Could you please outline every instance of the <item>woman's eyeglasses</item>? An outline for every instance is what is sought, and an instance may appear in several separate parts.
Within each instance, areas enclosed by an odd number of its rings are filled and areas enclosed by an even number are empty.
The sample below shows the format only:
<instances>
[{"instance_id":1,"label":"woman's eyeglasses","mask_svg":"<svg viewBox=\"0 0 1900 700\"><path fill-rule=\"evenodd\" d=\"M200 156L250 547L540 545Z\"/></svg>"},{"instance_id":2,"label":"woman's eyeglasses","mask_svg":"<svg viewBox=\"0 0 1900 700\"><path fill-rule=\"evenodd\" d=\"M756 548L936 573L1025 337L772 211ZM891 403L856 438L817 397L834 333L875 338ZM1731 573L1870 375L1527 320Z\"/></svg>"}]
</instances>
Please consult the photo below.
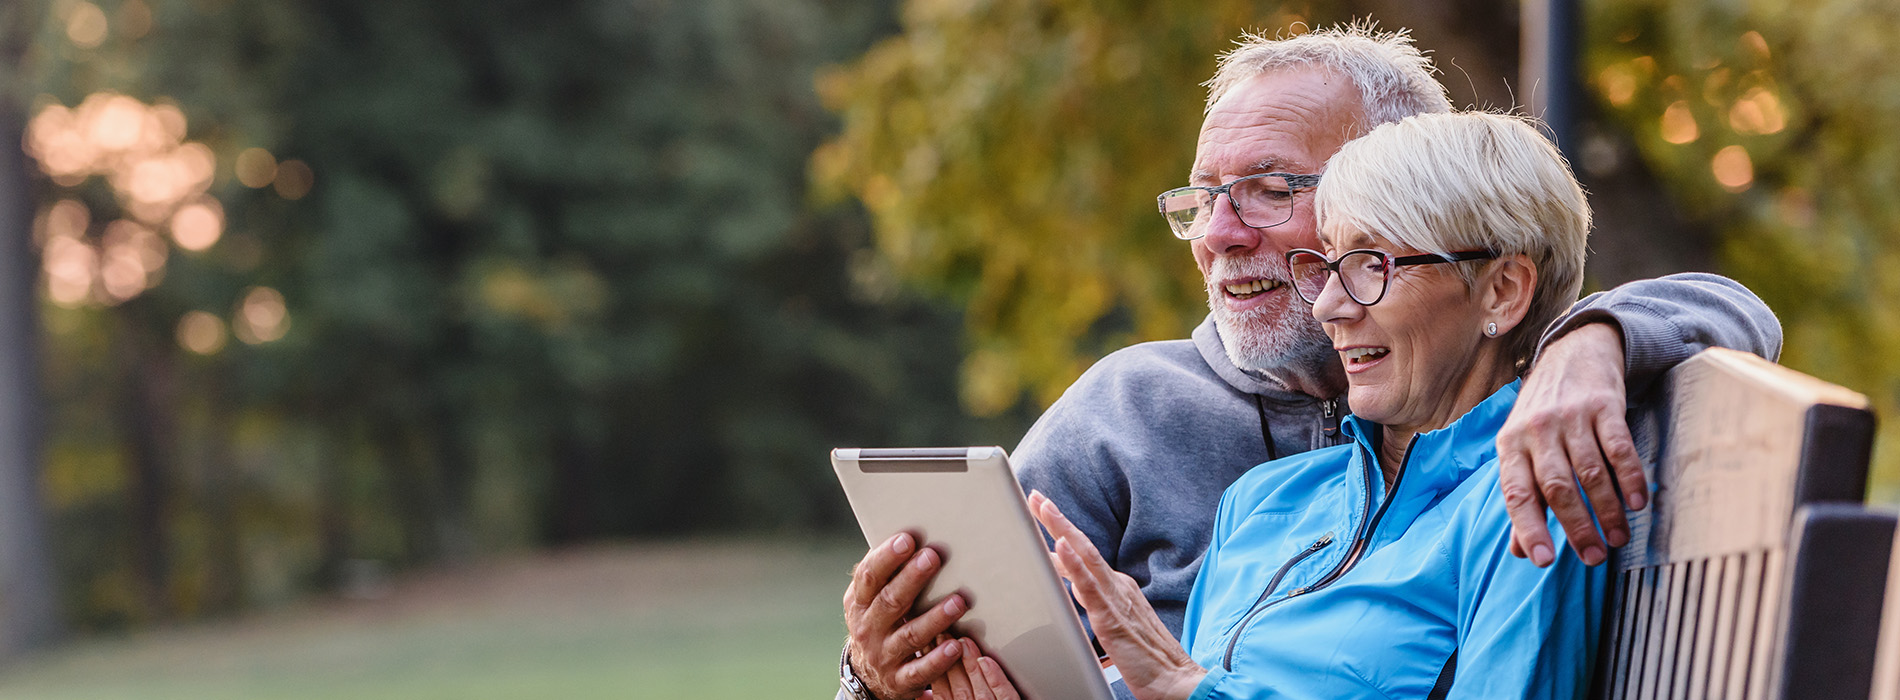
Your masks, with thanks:
<instances>
[{"instance_id":1,"label":"woman's eyeglasses","mask_svg":"<svg viewBox=\"0 0 1900 700\"><path fill-rule=\"evenodd\" d=\"M1337 260L1329 260L1320 252L1308 249L1295 249L1286 253L1294 288L1299 297L1309 305L1316 303L1327 282L1329 272L1337 274L1350 298L1362 306L1370 306L1378 303L1386 293L1394 270L1399 267L1497 258L1497 252L1487 250L1451 252L1445 255L1429 254L1398 256L1372 249L1358 249L1341 254Z\"/></svg>"}]
</instances>

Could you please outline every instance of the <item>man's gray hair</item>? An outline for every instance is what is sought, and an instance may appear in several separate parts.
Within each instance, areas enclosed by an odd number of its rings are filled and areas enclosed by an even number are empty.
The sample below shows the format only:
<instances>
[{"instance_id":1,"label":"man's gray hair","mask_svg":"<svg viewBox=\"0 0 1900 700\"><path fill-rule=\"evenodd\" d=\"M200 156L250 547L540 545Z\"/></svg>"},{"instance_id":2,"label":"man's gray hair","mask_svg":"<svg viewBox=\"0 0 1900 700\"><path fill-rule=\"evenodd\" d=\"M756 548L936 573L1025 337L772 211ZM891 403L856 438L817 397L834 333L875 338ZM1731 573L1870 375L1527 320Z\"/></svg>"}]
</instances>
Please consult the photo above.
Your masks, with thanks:
<instances>
[{"instance_id":1,"label":"man's gray hair","mask_svg":"<svg viewBox=\"0 0 1900 700\"><path fill-rule=\"evenodd\" d=\"M1417 49L1407 30L1380 32L1369 22L1355 22L1276 40L1252 33L1243 34L1236 48L1222 56L1215 76L1205 84L1209 89L1207 109L1211 109L1229 90L1253 77L1279 69L1307 65L1328 70L1349 79L1360 92L1364 122L1358 125L1355 134L1362 134L1382 124L1395 122L1416 114L1449 112L1452 108L1444 88L1433 75L1436 71L1430 60Z\"/></svg>"}]
</instances>

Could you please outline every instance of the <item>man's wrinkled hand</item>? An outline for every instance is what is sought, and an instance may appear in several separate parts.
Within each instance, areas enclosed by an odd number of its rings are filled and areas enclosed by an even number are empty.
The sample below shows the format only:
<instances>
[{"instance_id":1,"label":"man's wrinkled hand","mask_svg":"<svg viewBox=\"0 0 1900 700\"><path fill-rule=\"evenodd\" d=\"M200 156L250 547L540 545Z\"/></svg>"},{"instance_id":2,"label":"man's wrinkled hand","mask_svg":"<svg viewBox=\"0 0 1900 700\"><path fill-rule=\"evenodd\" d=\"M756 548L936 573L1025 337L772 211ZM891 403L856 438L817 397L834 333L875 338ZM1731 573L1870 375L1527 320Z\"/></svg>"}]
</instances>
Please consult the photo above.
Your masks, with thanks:
<instances>
[{"instance_id":1,"label":"man's wrinkled hand","mask_svg":"<svg viewBox=\"0 0 1900 700\"><path fill-rule=\"evenodd\" d=\"M900 533L868 552L853 570L852 580L843 598L851 668L871 693L882 700L906 700L917 697L963 658L960 645L953 643L938 645L937 639L968 610L964 597L955 593L914 619L907 616L924 587L941 567L941 554L929 547L917 548L911 535Z\"/></svg>"},{"instance_id":2,"label":"man's wrinkled hand","mask_svg":"<svg viewBox=\"0 0 1900 700\"><path fill-rule=\"evenodd\" d=\"M1555 558L1544 511L1547 505L1556 515L1569 542L1586 564L1597 565L1606 560L1608 551L1590 517L1593 510L1610 547L1628 543L1629 527L1617 490L1619 485L1630 509L1641 509L1647 505L1647 482L1627 424L1624 357L1620 329L1608 324L1594 323L1576 329L1548 345L1523 385L1515 407L1497 436L1501 491L1512 525L1511 554L1529 558L1538 566L1548 566Z\"/></svg>"}]
</instances>

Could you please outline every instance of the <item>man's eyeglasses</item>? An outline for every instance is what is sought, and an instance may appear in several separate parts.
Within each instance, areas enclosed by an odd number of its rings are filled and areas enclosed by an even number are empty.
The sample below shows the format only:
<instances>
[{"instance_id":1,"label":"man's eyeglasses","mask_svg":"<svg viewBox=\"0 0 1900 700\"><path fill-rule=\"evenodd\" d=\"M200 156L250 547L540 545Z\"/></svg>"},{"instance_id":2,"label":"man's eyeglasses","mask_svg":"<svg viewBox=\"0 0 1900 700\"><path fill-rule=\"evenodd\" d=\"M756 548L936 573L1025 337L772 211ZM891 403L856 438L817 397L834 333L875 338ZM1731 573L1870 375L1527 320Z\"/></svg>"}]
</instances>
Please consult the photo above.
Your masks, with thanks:
<instances>
[{"instance_id":1,"label":"man's eyeglasses","mask_svg":"<svg viewBox=\"0 0 1900 700\"><path fill-rule=\"evenodd\" d=\"M1328 280L1328 273L1337 273L1348 296L1362 306L1370 306L1378 303L1387 291L1394 270L1399 267L1497 258L1497 252L1486 250L1452 252L1445 255L1427 254L1396 256L1379 250L1363 249L1349 251L1330 261L1317 251L1306 249L1295 249L1286 253L1294 288L1299 297L1309 305L1316 303Z\"/></svg>"},{"instance_id":2,"label":"man's eyeglasses","mask_svg":"<svg viewBox=\"0 0 1900 700\"><path fill-rule=\"evenodd\" d=\"M1173 189L1158 195L1158 205L1175 236L1184 240L1193 240L1205 235L1207 222L1212 218L1214 201L1222 194L1227 194L1235 213L1243 223L1252 228L1267 228L1285 223L1291 216L1294 193L1317 187L1321 176L1317 174L1296 174L1275 172L1246 176L1219 186L1190 186Z\"/></svg>"}]
</instances>

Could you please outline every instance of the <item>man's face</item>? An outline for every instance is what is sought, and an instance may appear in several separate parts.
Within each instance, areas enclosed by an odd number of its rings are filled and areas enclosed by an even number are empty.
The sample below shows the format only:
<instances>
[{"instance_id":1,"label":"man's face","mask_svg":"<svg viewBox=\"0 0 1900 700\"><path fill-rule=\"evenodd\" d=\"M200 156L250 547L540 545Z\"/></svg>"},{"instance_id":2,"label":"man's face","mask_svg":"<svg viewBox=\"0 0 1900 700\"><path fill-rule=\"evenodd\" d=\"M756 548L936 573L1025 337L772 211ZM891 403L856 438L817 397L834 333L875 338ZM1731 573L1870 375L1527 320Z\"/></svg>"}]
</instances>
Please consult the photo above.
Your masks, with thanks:
<instances>
[{"instance_id":1,"label":"man's face","mask_svg":"<svg viewBox=\"0 0 1900 700\"><path fill-rule=\"evenodd\" d=\"M1248 226L1237 217L1225 194L1214 204L1206 235L1191 242L1196 262L1207 284L1210 308L1231 359L1240 367L1277 373L1287 369L1310 370L1337 361L1328 338L1290 287L1284 255L1289 249L1318 247L1312 204L1312 190L1296 194L1290 221L1260 230ZM1210 110L1200 133L1190 184L1215 187L1243 176L1266 172L1319 173L1325 162L1352 136L1361 112L1359 93L1348 80L1319 69L1294 68L1261 74L1233 88Z\"/></svg>"}]
</instances>

